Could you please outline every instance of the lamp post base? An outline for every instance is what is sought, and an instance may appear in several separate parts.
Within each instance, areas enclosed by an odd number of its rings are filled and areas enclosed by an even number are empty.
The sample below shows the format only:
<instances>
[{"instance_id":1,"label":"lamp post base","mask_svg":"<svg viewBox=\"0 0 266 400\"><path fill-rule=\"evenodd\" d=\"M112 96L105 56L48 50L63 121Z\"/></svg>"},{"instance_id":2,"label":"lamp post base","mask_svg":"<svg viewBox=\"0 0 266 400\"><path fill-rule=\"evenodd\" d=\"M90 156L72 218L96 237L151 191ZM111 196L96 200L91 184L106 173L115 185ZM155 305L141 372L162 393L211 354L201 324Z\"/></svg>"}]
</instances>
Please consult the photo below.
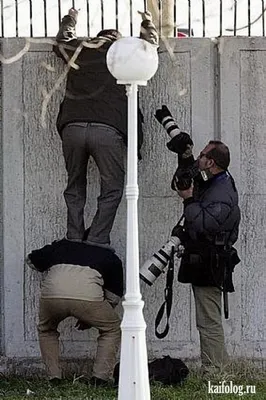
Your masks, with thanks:
<instances>
[{"instance_id":1,"label":"lamp post base","mask_svg":"<svg viewBox=\"0 0 266 400\"><path fill-rule=\"evenodd\" d=\"M144 303L141 299L136 301L126 299L123 303L124 313L123 320L121 326L122 334L119 381L119 391L118 400L150 400L150 391L148 369L148 363L146 345L146 337L145 333L146 327L142 311Z\"/></svg>"}]
</instances>

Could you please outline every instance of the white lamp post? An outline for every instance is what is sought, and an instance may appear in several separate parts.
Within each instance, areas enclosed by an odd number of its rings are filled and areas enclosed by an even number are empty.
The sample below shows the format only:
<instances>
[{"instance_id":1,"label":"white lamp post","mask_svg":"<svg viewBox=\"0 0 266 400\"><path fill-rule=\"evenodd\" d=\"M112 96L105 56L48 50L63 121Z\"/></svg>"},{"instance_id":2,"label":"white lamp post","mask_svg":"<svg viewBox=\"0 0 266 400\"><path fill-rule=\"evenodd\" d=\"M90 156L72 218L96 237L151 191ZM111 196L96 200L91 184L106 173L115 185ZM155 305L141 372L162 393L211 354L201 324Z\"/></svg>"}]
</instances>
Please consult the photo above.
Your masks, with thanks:
<instances>
[{"instance_id":1,"label":"white lamp post","mask_svg":"<svg viewBox=\"0 0 266 400\"><path fill-rule=\"evenodd\" d=\"M138 210L137 206L138 198L137 159L137 95L138 85L146 85L148 80L154 75L158 67L157 47L139 38L129 37L117 40L109 49L107 55L107 66L112 75L117 79L117 83L126 85L126 91L128 98L128 145L126 194L127 204L127 237L126 260L126 294L123 303L124 313L121 326L122 335L120 365L119 388L118 400L150 400L147 353L145 332L146 326L142 312L144 303L141 298L139 279L139 253L138 230Z\"/></svg>"}]
</instances>

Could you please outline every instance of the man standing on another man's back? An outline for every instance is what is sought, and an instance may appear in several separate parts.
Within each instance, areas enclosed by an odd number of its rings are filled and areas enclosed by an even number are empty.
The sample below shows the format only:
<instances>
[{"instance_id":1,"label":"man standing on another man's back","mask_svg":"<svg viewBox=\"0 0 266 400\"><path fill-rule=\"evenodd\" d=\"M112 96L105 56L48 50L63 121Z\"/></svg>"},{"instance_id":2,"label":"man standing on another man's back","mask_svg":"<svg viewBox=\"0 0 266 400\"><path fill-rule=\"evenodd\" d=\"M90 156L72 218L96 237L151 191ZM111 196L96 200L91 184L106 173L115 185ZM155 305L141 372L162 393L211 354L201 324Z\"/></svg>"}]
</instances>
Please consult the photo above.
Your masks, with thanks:
<instances>
[{"instance_id":1,"label":"man standing on another man's back","mask_svg":"<svg viewBox=\"0 0 266 400\"><path fill-rule=\"evenodd\" d=\"M66 238L70 240L79 241L86 239L89 244L110 248L110 233L114 222L115 216L123 194L125 169L124 164L125 147L127 140L127 98L124 85L118 85L115 79L108 70L106 62L106 54L110 46L122 35L115 29L106 29L99 32L96 38L84 40L77 40L75 33L78 12L72 8L67 15L63 17L59 32L56 37L57 43L54 48L55 53L67 63L69 68L67 80L65 97L61 105L57 121L57 127L62 139L63 153L68 174L68 183L64 195L67 207L67 231ZM84 216L84 208L86 201L86 183L87 167L90 156L94 159L100 172L101 188L96 214L89 229L85 233ZM147 12L140 13L142 18L140 37L157 46L158 40L157 32L151 20L151 14ZM141 128L142 116L139 111L139 150L142 143L142 132Z\"/></svg>"}]
</instances>

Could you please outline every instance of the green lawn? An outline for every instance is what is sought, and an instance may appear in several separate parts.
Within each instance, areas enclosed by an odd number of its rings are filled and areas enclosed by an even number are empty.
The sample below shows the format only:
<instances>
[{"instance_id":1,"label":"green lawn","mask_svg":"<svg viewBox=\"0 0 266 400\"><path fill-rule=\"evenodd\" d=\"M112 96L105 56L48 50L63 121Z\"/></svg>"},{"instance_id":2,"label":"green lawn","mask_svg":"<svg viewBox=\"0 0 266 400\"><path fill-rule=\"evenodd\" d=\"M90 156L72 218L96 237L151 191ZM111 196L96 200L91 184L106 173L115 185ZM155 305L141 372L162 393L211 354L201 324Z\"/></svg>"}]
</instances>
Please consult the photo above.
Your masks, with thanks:
<instances>
[{"instance_id":1,"label":"green lawn","mask_svg":"<svg viewBox=\"0 0 266 400\"><path fill-rule=\"evenodd\" d=\"M197 372L192 372L189 378L182 387L163 386L157 383L151 385L151 400L206 400L217 399L228 400L240 398L244 398L250 400L256 399L261 400L266 400L266 373L262 371L248 370L240 370L238 371L233 371L217 375L211 375L207 378L202 379ZM117 399L118 391L113 389L96 389L83 383L80 383L78 379L68 380L55 387L51 386L47 381L39 379L7 378L2 376L0 382L0 399L15 400L30 399L57 400L113 400ZM231 380L232 385L242 385L243 391L246 390L246 385L255 385L256 394L222 394L208 393L208 385L220 385L225 381L225 385L229 385ZM211 390L215 390L213 386Z\"/></svg>"}]
</instances>

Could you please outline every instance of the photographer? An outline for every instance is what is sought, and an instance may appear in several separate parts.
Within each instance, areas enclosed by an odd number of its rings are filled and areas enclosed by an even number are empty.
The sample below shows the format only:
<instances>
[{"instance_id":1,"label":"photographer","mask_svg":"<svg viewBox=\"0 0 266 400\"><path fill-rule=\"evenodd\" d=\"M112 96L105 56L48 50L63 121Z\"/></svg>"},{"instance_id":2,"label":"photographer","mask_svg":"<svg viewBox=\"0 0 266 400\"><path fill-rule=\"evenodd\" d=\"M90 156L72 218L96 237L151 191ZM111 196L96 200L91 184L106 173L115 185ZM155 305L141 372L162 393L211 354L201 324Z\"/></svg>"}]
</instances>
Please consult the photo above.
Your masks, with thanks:
<instances>
[{"instance_id":1,"label":"photographer","mask_svg":"<svg viewBox=\"0 0 266 400\"><path fill-rule=\"evenodd\" d=\"M95 38L77 39L75 31L79 12L72 7L67 14L63 17L53 50L65 62L67 74L66 92L57 118L57 128L62 140L63 154L68 175L68 183L64 193L65 200L67 207L67 227L66 238L75 241L87 240L89 244L110 248L110 233L114 222L115 216L123 194L125 169L124 164L124 159L127 140L127 98L124 86L118 84L107 68L106 55L110 47L114 42L122 37L120 32L115 29L105 29L99 32ZM84 208L86 201L87 167L90 156L94 159L100 174L101 186L97 209L90 228L85 231L84 218ZM142 19L140 37L157 47L158 41L158 35L149 12L139 12ZM139 151L142 143L142 114L139 109L138 120L138 145Z\"/></svg>"},{"instance_id":2,"label":"photographer","mask_svg":"<svg viewBox=\"0 0 266 400\"><path fill-rule=\"evenodd\" d=\"M185 181L188 187L180 187L178 180L183 175L179 173L180 165L174 176L172 183L172 187L184 201L184 228L176 227L171 234L179 237L184 247L178 276L178 280L183 283L191 283L195 299L196 313L196 323L200 335L201 357L203 370L207 370L211 367L220 367L229 361L225 347L222 320L222 310L221 303L222 291L229 292L234 291L232 279L232 274L234 267L239 261L236 250L232 246L237 241L240 218L240 212L238 204L238 193L233 179L227 170L230 162L230 153L228 147L220 141L210 141L200 154L196 163L199 173L195 177L196 185L194 189L191 179ZM164 117L162 118L161 110L156 111L156 118L163 124L169 135L175 129L179 129L175 123L168 109L164 109ZM179 159L182 163L182 157L184 150L191 149L193 142L186 136L179 136L179 145L181 142L181 151L179 146L174 147L174 151L179 153ZM195 165L191 157L190 163L187 167L187 176L192 177ZM178 131L174 142L178 144ZM162 122L168 120L167 124Z\"/></svg>"},{"instance_id":3,"label":"photographer","mask_svg":"<svg viewBox=\"0 0 266 400\"><path fill-rule=\"evenodd\" d=\"M62 373L59 361L59 337L58 326L60 322L71 316L78 319L76 326L80 331L93 327L99 330L97 351L90 382L93 386L107 386L112 375L118 348L120 344L120 320L114 308L118 303L123 293L123 270L121 261L113 251L83 243L74 242L64 239L30 252L27 261L30 267L40 272L47 271L42 282L39 309L39 320L38 327L39 341L42 358L48 372L49 380L53 383L59 383L62 377Z\"/></svg>"}]
</instances>

